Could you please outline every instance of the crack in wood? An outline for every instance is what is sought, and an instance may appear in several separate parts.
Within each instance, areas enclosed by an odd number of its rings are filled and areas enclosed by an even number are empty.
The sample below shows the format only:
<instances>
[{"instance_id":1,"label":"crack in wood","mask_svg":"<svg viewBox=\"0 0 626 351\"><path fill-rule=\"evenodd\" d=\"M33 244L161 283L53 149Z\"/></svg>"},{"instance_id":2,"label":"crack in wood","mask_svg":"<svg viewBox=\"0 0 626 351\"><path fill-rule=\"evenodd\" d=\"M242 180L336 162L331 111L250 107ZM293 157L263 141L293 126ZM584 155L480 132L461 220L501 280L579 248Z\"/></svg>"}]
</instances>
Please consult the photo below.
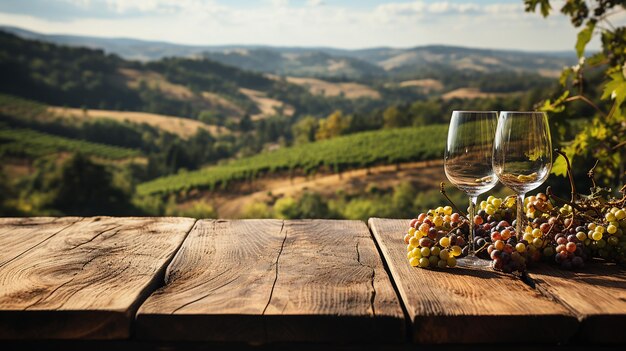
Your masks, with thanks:
<instances>
[{"instance_id":1,"label":"crack in wood","mask_svg":"<svg viewBox=\"0 0 626 351\"><path fill-rule=\"evenodd\" d=\"M274 265L275 265L275 278L273 282L269 297L267 303L262 312L262 315L265 315L266 311L269 306L270 305L274 290L278 279L279 261L281 255L283 251L287 237L287 233L285 230L285 234L280 248ZM283 232L285 224L285 221L283 220L279 234Z\"/></svg>"},{"instance_id":2,"label":"crack in wood","mask_svg":"<svg viewBox=\"0 0 626 351\"><path fill-rule=\"evenodd\" d=\"M111 228L109 228L99 232L90 239L86 241L76 245L68 249L69 250L73 250L77 248L87 244L91 242L103 234L118 228L122 226L121 224L115 226ZM121 230L117 230L114 234L108 237L107 238L107 239L117 234Z\"/></svg>"},{"instance_id":3,"label":"crack in wood","mask_svg":"<svg viewBox=\"0 0 626 351\"><path fill-rule=\"evenodd\" d=\"M370 282L371 286L370 305L372 311L372 315L376 318L375 301L376 296L375 281L375 268L361 262L360 256L359 245L359 241L357 240L355 247L356 247L357 259L357 261L361 266L369 268L371 271L371 278Z\"/></svg>"},{"instance_id":4,"label":"crack in wood","mask_svg":"<svg viewBox=\"0 0 626 351\"><path fill-rule=\"evenodd\" d=\"M226 286L231 284L238 279L238 277L234 277L234 278L226 282L225 283L210 290L205 294L198 298L184 304L180 306L173 310L171 314L175 314L178 311L190 305L206 298L212 294L213 292L218 290Z\"/></svg>"}]
</instances>

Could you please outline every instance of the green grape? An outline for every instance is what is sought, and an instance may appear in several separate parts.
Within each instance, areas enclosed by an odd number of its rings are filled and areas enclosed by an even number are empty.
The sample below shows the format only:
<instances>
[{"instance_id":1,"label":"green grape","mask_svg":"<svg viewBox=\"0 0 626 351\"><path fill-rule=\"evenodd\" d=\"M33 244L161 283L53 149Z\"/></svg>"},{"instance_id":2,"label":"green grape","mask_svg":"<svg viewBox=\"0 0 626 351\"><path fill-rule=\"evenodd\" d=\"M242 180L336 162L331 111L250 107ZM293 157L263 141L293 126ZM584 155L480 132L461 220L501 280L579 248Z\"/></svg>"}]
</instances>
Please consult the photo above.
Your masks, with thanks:
<instances>
[{"instance_id":1,"label":"green grape","mask_svg":"<svg viewBox=\"0 0 626 351\"><path fill-rule=\"evenodd\" d=\"M439 261L439 257L434 255L429 257L429 263L432 268L436 267Z\"/></svg>"},{"instance_id":2,"label":"green grape","mask_svg":"<svg viewBox=\"0 0 626 351\"><path fill-rule=\"evenodd\" d=\"M439 255L440 259L445 261L446 260L450 257L450 252L446 249L444 249L440 251Z\"/></svg>"},{"instance_id":3,"label":"green grape","mask_svg":"<svg viewBox=\"0 0 626 351\"><path fill-rule=\"evenodd\" d=\"M456 245L451 247L451 252L453 256L460 256L462 253L462 248L459 246Z\"/></svg>"},{"instance_id":4,"label":"green grape","mask_svg":"<svg viewBox=\"0 0 626 351\"><path fill-rule=\"evenodd\" d=\"M598 231L595 231L592 235L592 239L597 241L602 239L602 233Z\"/></svg>"},{"instance_id":5,"label":"green grape","mask_svg":"<svg viewBox=\"0 0 626 351\"><path fill-rule=\"evenodd\" d=\"M431 249L431 256L439 256L441 249L437 246L436 246Z\"/></svg>"},{"instance_id":6,"label":"green grape","mask_svg":"<svg viewBox=\"0 0 626 351\"><path fill-rule=\"evenodd\" d=\"M442 237L439 242L440 245L445 248L446 246L447 248L450 244L450 239L447 237Z\"/></svg>"},{"instance_id":7,"label":"green grape","mask_svg":"<svg viewBox=\"0 0 626 351\"><path fill-rule=\"evenodd\" d=\"M423 257L419 259L419 266L423 268L427 268L429 265L429 259L425 257Z\"/></svg>"}]
</instances>

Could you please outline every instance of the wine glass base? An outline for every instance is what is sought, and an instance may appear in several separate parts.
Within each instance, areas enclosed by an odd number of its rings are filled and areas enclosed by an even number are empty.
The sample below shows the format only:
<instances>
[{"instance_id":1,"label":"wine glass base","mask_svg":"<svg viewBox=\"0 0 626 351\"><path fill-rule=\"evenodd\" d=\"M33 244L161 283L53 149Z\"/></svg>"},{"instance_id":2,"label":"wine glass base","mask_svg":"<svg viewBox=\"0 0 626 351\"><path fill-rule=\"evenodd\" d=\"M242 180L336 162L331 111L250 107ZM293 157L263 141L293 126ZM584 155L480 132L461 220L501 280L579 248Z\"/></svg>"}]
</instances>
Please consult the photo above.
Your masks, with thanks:
<instances>
[{"instance_id":1,"label":"wine glass base","mask_svg":"<svg viewBox=\"0 0 626 351\"><path fill-rule=\"evenodd\" d=\"M457 265L462 267L475 268L490 268L491 266L491 261L489 260L482 259L476 256L472 255L469 255L464 257L457 260Z\"/></svg>"}]
</instances>

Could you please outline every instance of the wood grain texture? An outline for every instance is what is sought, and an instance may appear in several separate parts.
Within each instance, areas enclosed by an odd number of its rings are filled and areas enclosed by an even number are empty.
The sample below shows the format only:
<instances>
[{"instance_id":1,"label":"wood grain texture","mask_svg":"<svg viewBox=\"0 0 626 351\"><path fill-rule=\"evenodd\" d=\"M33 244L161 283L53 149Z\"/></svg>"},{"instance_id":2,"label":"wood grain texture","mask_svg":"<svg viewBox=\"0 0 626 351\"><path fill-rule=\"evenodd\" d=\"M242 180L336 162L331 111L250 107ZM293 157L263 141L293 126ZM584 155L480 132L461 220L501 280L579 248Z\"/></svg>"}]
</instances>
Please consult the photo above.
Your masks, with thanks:
<instances>
[{"instance_id":1,"label":"wood grain texture","mask_svg":"<svg viewBox=\"0 0 626 351\"><path fill-rule=\"evenodd\" d=\"M390 343L403 341L405 321L400 305L366 225L356 221L308 220L297 221L258 220L218 221L199 221L168 268L165 286L157 291L141 306L137 316L137 335L141 339L222 341L254 343L311 341L316 342L384 341Z\"/></svg>"},{"instance_id":2,"label":"wood grain texture","mask_svg":"<svg viewBox=\"0 0 626 351\"><path fill-rule=\"evenodd\" d=\"M412 324L412 338L415 342L428 343L486 343L509 342L555 343L567 340L575 333L578 324L576 318L563 306L545 297L513 276L499 273L489 269L482 270L457 267L444 269L424 269L411 267L407 262L405 245L402 239L408 226L409 220L398 220L371 218L369 224L388 265Z\"/></svg>"},{"instance_id":3,"label":"wood grain texture","mask_svg":"<svg viewBox=\"0 0 626 351\"><path fill-rule=\"evenodd\" d=\"M596 261L589 264L578 272L565 271L553 266L543 265L531 271L529 275L534 281L539 290L570 308L581 322L576 339L596 343L626 343L626 334L616 326L626 326L626 269L613 264L600 261Z\"/></svg>"},{"instance_id":4,"label":"wood grain texture","mask_svg":"<svg viewBox=\"0 0 626 351\"><path fill-rule=\"evenodd\" d=\"M119 218L96 217L81 219L46 219L0 220L0 242L4 251L0 256L0 339L112 339L129 337L131 322L138 305L157 285L165 268L196 220L180 218Z\"/></svg>"}]
</instances>

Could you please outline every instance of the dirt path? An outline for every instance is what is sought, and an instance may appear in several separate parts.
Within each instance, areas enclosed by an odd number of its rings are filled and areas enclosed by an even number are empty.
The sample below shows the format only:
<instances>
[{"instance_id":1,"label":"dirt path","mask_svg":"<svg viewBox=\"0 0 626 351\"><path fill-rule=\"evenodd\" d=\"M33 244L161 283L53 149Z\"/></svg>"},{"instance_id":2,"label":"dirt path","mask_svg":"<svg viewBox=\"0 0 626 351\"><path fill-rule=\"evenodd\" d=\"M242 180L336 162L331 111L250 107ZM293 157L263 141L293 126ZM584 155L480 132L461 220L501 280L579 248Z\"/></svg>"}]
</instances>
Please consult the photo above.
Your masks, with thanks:
<instances>
[{"instance_id":1,"label":"dirt path","mask_svg":"<svg viewBox=\"0 0 626 351\"><path fill-rule=\"evenodd\" d=\"M420 188L429 189L436 189L441 181L445 180L442 160L402 163L398 171L394 165L371 167L368 174L367 169L360 169L344 172L341 176L336 174L326 175L319 175L315 177L296 177L292 180L286 177L260 179L249 185L245 185L237 194L208 194L204 197L212 203L220 217L227 218L237 218L246 205L255 202L269 201L272 196L278 197L287 196L296 197L305 191L316 192L326 196L334 195L338 190L342 189L347 192L357 192L364 191L368 186L373 184L380 188L392 187L404 181L412 181L417 183Z\"/></svg>"}]
</instances>

